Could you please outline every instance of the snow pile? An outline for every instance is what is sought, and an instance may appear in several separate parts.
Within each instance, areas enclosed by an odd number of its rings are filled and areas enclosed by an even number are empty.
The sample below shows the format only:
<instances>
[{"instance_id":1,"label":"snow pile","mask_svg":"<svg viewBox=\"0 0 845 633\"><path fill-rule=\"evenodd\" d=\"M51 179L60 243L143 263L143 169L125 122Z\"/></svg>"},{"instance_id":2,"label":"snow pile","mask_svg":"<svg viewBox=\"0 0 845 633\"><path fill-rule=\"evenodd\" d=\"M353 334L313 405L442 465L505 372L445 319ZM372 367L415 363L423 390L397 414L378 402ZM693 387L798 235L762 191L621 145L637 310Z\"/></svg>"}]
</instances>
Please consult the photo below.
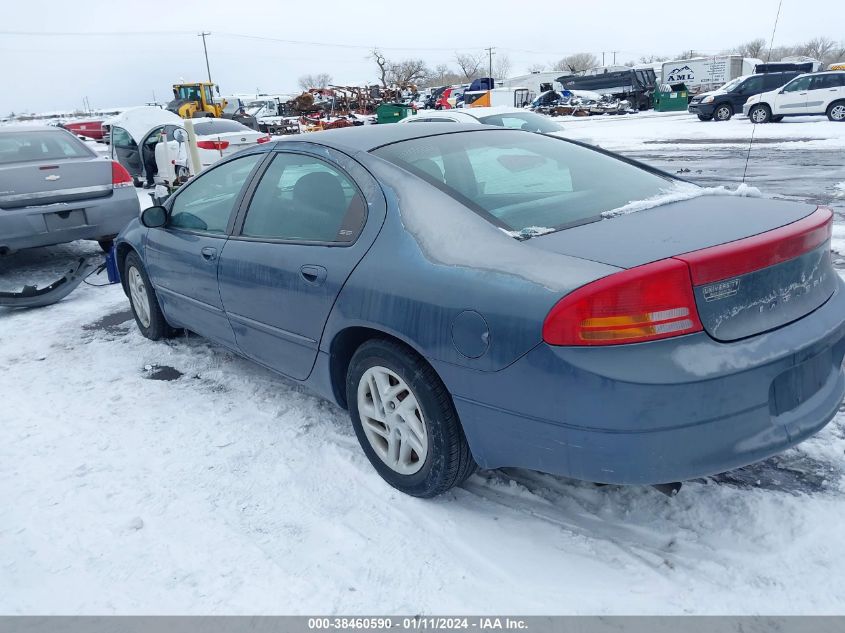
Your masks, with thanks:
<instances>
[{"instance_id":1,"label":"snow pile","mask_svg":"<svg viewBox=\"0 0 845 633\"><path fill-rule=\"evenodd\" d=\"M713 187L700 187L691 183L683 182L678 182L670 188L664 189L658 195L642 200L632 201L625 205L601 214L604 219L632 213L679 201L687 200L703 196L729 196L752 197L762 197L762 193L757 188L741 183L734 191L723 186Z\"/></svg>"},{"instance_id":2,"label":"snow pile","mask_svg":"<svg viewBox=\"0 0 845 633\"><path fill-rule=\"evenodd\" d=\"M834 196L838 198L845 198L845 181L835 184L834 187Z\"/></svg>"}]
</instances>

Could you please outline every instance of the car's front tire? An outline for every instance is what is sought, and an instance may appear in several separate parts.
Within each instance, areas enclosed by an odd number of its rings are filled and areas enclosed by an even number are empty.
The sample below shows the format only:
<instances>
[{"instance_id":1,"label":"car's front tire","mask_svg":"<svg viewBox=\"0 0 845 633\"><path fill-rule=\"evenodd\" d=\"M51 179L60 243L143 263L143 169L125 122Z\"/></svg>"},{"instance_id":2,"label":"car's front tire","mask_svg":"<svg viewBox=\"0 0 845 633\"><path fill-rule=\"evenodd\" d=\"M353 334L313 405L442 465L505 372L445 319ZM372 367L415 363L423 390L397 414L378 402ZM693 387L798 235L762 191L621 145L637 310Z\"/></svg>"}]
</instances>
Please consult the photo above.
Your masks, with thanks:
<instances>
[{"instance_id":1,"label":"car's front tire","mask_svg":"<svg viewBox=\"0 0 845 633\"><path fill-rule=\"evenodd\" d=\"M838 101L831 104L828 108L827 113L826 113L830 121L839 122L845 122L845 101Z\"/></svg>"},{"instance_id":2,"label":"car's front tire","mask_svg":"<svg viewBox=\"0 0 845 633\"><path fill-rule=\"evenodd\" d=\"M122 278L124 281L134 317L137 325L143 336L151 340L158 340L172 336L175 330L167 323L162 312L156 296L144 267L137 253L132 252L127 255L124 266Z\"/></svg>"},{"instance_id":3,"label":"car's front tire","mask_svg":"<svg viewBox=\"0 0 845 633\"><path fill-rule=\"evenodd\" d=\"M436 496L462 483L475 471L476 467L450 395L437 374L423 359L404 345L384 339L374 339L364 343L354 354L347 373L346 392L349 411L358 440L370 462L385 481L402 492L416 497L429 498Z\"/></svg>"},{"instance_id":4,"label":"car's front tire","mask_svg":"<svg viewBox=\"0 0 845 633\"><path fill-rule=\"evenodd\" d=\"M732 108L729 104L725 103L717 106L714 111L713 116L714 121L725 121L730 120L734 113Z\"/></svg>"},{"instance_id":5,"label":"car's front tire","mask_svg":"<svg viewBox=\"0 0 845 633\"><path fill-rule=\"evenodd\" d=\"M770 107L765 104L757 104L750 108L748 116L753 123L760 124L771 122L772 116Z\"/></svg>"}]
</instances>

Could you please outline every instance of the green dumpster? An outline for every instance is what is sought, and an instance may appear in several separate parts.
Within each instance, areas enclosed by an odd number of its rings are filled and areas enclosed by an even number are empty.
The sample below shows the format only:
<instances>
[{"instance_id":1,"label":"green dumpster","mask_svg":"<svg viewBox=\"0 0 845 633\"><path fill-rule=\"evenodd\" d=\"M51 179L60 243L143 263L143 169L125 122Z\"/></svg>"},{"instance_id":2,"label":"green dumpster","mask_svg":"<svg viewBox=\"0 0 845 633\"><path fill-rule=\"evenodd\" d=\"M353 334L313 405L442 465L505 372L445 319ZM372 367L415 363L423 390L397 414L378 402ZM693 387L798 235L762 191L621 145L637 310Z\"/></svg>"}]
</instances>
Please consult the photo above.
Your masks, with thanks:
<instances>
[{"instance_id":1,"label":"green dumpster","mask_svg":"<svg viewBox=\"0 0 845 633\"><path fill-rule=\"evenodd\" d=\"M376 108L377 124L394 123L416 112L411 105L398 103L383 103Z\"/></svg>"},{"instance_id":2,"label":"green dumpster","mask_svg":"<svg viewBox=\"0 0 845 633\"><path fill-rule=\"evenodd\" d=\"M683 83L671 85L665 84L658 87L655 91L653 97L654 110L659 112L680 111L686 111L688 106L689 98L687 87Z\"/></svg>"}]
</instances>

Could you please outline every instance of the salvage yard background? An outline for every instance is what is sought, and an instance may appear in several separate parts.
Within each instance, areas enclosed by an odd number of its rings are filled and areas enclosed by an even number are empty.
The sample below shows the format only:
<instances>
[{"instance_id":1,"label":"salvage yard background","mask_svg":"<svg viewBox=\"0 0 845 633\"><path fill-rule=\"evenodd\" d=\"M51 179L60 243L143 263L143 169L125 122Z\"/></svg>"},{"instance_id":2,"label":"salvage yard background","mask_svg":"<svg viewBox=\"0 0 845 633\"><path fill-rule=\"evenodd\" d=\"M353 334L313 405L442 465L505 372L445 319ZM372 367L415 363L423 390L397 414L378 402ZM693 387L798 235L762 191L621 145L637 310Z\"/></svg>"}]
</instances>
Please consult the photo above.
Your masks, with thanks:
<instances>
[{"instance_id":1,"label":"salvage yard background","mask_svg":"<svg viewBox=\"0 0 845 633\"><path fill-rule=\"evenodd\" d=\"M816 437L764 463L705 480L690 482L672 500L649 487L600 487L527 471L481 471L463 487L430 502L407 497L388 487L365 460L345 413L228 351L189 334L163 344L150 342L139 335L120 287L84 285L66 300L38 311L0 312L0 390L4 411L0 428L0 613L274 613L489 612L634 614L639 613L839 613L845 603L845 540L841 536L845 504L845 412ZM757 127L749 155L750 122L739 117L725 123L700 123L688 113L561 119L567 132L708 186L739 184L748 155L747 182L765 195L831 205L836 212L834 249L838 268L845 272L845 128L820 117ZM0 258L0 290L18 289L25 282L52 280L82 254L96 254L97 244L76 243Z\"/></svg>"}]
</instances>

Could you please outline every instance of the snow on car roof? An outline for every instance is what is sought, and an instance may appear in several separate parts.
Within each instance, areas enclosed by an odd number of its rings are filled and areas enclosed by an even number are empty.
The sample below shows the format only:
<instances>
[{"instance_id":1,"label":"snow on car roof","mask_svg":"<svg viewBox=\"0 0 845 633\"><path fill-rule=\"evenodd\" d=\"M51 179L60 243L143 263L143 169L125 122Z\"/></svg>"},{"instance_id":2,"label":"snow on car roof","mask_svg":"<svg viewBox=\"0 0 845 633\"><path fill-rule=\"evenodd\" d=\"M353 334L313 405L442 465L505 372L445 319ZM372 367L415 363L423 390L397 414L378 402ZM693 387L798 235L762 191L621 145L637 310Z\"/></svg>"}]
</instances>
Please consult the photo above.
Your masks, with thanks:
<instances>
[{"instance_id":1,"label":"snow on car roof","mask_svg":"<svg viewBox=\"0 0 845 633\"><path fill-rule=\"evenodd\" d=\"M174 113L154 106L142 106L127 110L118 115L105 120L102 124L114 127L120 127L126 130L136 142L141 141L152 128L165 125L176 125L181 127L185 124L183 119Z\"/></svg>"}]
</instances>

